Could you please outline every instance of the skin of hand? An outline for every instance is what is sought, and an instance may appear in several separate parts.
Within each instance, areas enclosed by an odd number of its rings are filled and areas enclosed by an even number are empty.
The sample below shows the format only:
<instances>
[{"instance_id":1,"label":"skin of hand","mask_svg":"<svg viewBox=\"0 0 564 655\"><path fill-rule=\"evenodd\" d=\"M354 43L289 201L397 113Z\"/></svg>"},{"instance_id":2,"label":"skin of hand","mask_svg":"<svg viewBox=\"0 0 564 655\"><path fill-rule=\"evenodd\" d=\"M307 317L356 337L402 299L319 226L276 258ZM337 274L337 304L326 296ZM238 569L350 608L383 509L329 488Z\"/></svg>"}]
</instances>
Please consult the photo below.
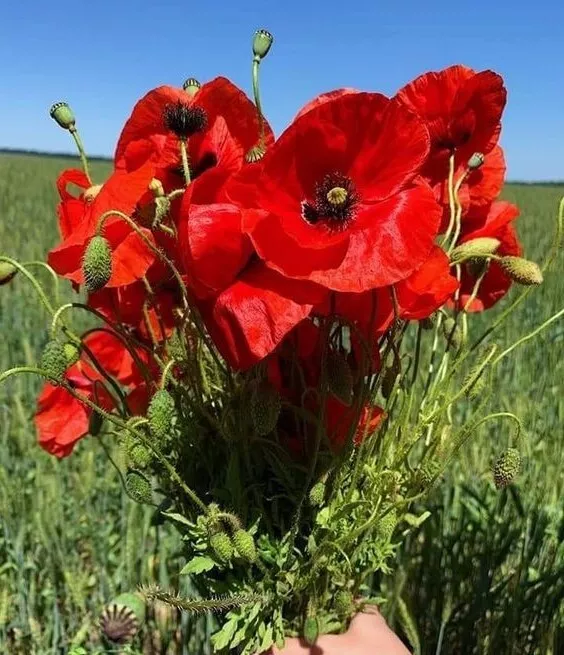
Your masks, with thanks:
<instances>
[{"instance_id":1,"label":"skin of hand","mask_svg":"<svg viewBox=\"0 0 564 655\"><path fill-rule=\"evenodd\" d=\"M308 646L302 639L292 638L287 639L285 647L281 650L274 648L265 655L410 655L410 653L397 636L388 626L382 616L377 609L371 607L356 616L352 621L348 631L340 635L324 635L319 638L314 646Z\"/></svg>"}]
</instances>

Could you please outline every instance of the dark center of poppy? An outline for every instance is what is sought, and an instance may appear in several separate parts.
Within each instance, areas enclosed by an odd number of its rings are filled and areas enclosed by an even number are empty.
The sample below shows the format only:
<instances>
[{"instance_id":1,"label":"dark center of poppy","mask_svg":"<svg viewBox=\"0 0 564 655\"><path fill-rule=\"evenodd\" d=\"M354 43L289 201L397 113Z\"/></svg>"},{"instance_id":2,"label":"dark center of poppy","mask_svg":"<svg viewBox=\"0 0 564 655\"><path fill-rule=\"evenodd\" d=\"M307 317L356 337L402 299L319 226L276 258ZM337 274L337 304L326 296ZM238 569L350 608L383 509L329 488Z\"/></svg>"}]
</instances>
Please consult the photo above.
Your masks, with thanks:
<instances>
[{"instance_id":1,"label":"dark center of poppy","mask_svg":"<svg viewBox=\"0 0 564 655\"><path fill-rule=\"evenodd\" d=\"M324 223L330 229L336 231L345 229L355 217L355 208L358 202L358 195L351 179L340 173L335 172L325 176L321 182L316 185L314 196L315 200L311 202L304 200L302 204L302 216L306 222L311 224Z\"/></svg>"},{"instance_id":2,"label":"dark center of poppy","mask_svg":"<svg viewBox=\"0 0 564 655\"><path fill-rule=\"evenodd\" d=\"M207 125L207 113L203 108L178 101L175 103L170 103L165 106L163 112L163 121L167 129L171 131L179 138L186 139L205 129Z\"/></svg>"}]
</instances>

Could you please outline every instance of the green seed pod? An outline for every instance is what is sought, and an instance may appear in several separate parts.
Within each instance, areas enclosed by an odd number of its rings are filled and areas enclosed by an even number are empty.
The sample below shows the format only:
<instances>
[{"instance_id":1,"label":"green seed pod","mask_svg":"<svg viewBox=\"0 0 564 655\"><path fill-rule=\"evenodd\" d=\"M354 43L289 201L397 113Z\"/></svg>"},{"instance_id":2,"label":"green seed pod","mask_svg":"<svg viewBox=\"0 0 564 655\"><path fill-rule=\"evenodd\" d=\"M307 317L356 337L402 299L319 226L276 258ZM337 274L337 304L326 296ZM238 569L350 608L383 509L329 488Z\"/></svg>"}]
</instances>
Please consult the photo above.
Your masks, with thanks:
<instances>
[{"instance_id":1,"label":"green seed pod","mask_svg":"<svg viewBox=\"0 0 564 655\"><path fill-rule=\"evenodd\" d=\"M104 237L96 235L91 239L86 249L82 263L82 267L85 283L89 292L94 292L101 289L107 284L111 277L112 271L112 252L108 241Z\"/></svg>"},{"instance_id":2,"label":"green seed pod","mask_svg":"<svg viewBox=\"0 0 564 655\"><path fill-rule=\"evenodd\" d=\"M505 488L507 486L517 477L521 469L521 463L522 461L520 452L515 448L509 448L499 457L494 466L493 473L495 486L499 489Z\"/></svg>"},{"instance_id":3,"label":"green seed pod","mask_svg":"<svg viewBox=\"0 0 564 655\"><path fill-rule=\"evenodd\" d=\"M355 606L353 595L349 590L341 590L336 593L334 600L334 608L338 616L342 617L346 617L352 614L354 610Z\"/></svg>"},{"instance_id":4,"label":"green seed pod","mask_svg":"<svg viewBox=\"0 0 564 655\"><path fill-rule=\"evenodd\" d=\"M327 377L329 389L333 395L346 405L350 406L353 394L353 375L350 367L344 354L338 351L329 351L327 358Z\"/></svg>"},{"instance_id":5,"label":"green seed pod","mask_svg":"<svg viewBox=\"0 0 564 655\"><path fill-rule=\"evenodd\" d=\"M248 163L255 163L263 158L266 153L266 149L262 145L258 144L254 146L246 153L245 160Z\"/></svg>"},{"instance_id":6,"label":"green seed pod","mask_svg":"<svg viewBox=\"0 0 564 655\"><path fill-rule=\"evenodd\" d=\"M152 489L149 480L140 472L134 469L130 469L126 475L125 487L128 495L141 504L152 504Z\"/></svg>"},{"instance_id":7,"label":"green seed pod","mask_svg":"<svg viewBox=\"0 0 564 655\"><path fill-rule=\"evenodd\" d=\"M64 129L71 130L75 125L76 121L71 108L66 102L60 102L53 104L50 110L50 117L57 122L60 127Z\"/></svg>"},{"instance_id":8,"label":"green seed pod","mask_svg":"<svg viewBox=\"0 0 564 655\"><path fill-rule=\"evenodd\" d=\"M57 381L62 381L68 366L68 361L64 346L62 343L56 340L52 340L47 343L42 354L40 366L50 377Z\"/></svg>"},{"instance_id":9,"label":"green seed pod","mask_svg":"<svg viewBox=\"0 0 564 655\"><path fill-rule=\"evenodd\" d=\"M311 489L308 496L309 504L313 507L319 507L323 504L325 497L326 487L324 482L320 481L315 484Z\"/></svg>"},{"instance_id":10,"label":"green seed pod","mask_svg":"<svg viewBox=\"0 0 564 655\"><path fill-rule=\"evenodd\" d=\"M462 332L456 322L452 317L447 317L443 322L443 333L447 342L449 347L456 351L457 351L461 348L463 341L463 337Z\"/></svg>"},{"instance_id":11,"label":"green seed pod","mask_svg":"<svg viewBox=\"0 0 564 655\"><path fill-rule=\"evenodd\" d=\"M255 32L252 45L253 51L253 55L260 60L264 58L268 53L271 47L273 42L273 35L266 30L260 29Z\"/></svg>"},{"instance_id":12,"label":"green seed pod","mask_svg":"<svg viewBox=\"0 0 564 655\"><path fill-rule=\"evenodd\" d=\"M65 354L67 360L67 364L69 367L73 365L79 361L80 355L80 350L74 343L70 342L66 342L63 346Z\"/></svg>"},{"instance_id":13,"label":"green seed pod","mask_svg":"<svg viewBox=\"0 0 564 655\"><path fill-rule=\"evenodd\" d=\"M111 642L115 644L124 645L131 642L137 633L141 624L145 618L145 603L137 594L127 593L119 595L110 603L105 607L99 619L99 623L102 634Z\"/></svg>"},{"instance_id":14,"label":"green seed pod","mask_svg":"<svg viewBox=\"0 0 564 655\"><path fill-rule=\"evenodd\" d=\"M397 524L397 511L393 509L383 516L383 517L378 523L377 530L378 537L387 542L391 539Z\"/></svg>"},{"instance_id":15,"label":"green seed pod","mask_svg":"<svg viewBox=\"0 0 564 655\"><path fill-rule=\"evenodd\" d=\"M228 535L224 531L219 531L212 534L209 539L209 544L212 551L220 562L225 563L230 562L234 554L234 547L232 542Z\"/></svg>"},{"instance_id":16,"label":"green seed pod","mask_svg":"<svg viewBox=\"0 0 564 655\"><path fill-rule=\"evenodd\" d=\"M253 387L250 400L250 408L251 418L254 428L258 435L264 436L270 433L276 426L281 410L281 400L278 391L267 381L262 383L256 383Z\"/></svg>"},{"instance_id":17,"label":"green seed pod","mask_svg":"<svg viewBox=\"0 0 564 655\"><path fill-rule=\"evenodd\" d=\"M498 262L504 271L511 279L519 284L529 286L535 286L540 285L543 281L543 274L539 267L536 263L520 257L510 256L504 256Z\"/></svg>"},{"instance_id":18,"label":"green seed pod","mask_svg":"<svg viewBox=\"0 0 564 655\"><path fill-rule=\"evenodd\" d=\"M151 432L155 436L160 440L166 440L169 436L171 431L173 420L176 416L176 412L174 400L170 393L164 389L160 389L154 395L149 405L147 415Z\"/></svg>"},{"instance_id":19,"label":"green seed pod","mask_svg":"<svg viewBox=\"0 0 564 655\"><path fill-rule=\"evenodd\" d=\"M470 240L460 245L453 250L450 257L452 263L457 263L470 259L487 257L495 253L499 247L501 243L498 239L490 237L482 237Z\"/></svg>"},{"instance_id":20,"label":"green seed pod","mask_svg":"<svg viewBox=\"0 0 564 655\"><path fill-rule=\"evenodd\" d=\"M306 642L309 646L314 646L318 638L319 634L319 624L318 620L316 616L307 616L304 622L304 631L303 635Z\"/></svg>"},{"instance_id":21,"label":"green seed pod","mask_svg":"<svg viewBox=\"0 0 564 655\"><path fill-rule=\"evenodd\" d=\"M474 170L480 168L484 164L485 158L484 154L480 152L476 152L468 159L467 165L470 170Z\"/></svg>"},{"instance_id":22,"label":"green seed pod","mask_svg":"<svg viewBox=\"0 0 564 655\"><path fill-rule=\"evenodd\" d=\"M255 543L253 537L245 530L240 529L235 531L233 538L233 543L237 552L241 557L249 562L254 563L257 559L257 553Z\"/></svg>"},{"instance_id":23,"label":"green seed pod","mask_svg":"<svg viewBox=\"0 0 564 655\"><path fill-rule=\"evenodd\" d=\"M185 80L183 84L183 89L188 95L193 96L198 92L201 87L201 83L195 78L192 77Z\"/></svg>"},{"instance_id":24,"label":"green seed pod","mask_svg":"<svg viewBox=\"0 0 564 655\"><path fill-rule=\"evenodd\" d=\"M18 270L15 266L8 262L1 261L0 264L0 286L7 284L14 278Z\"/></svg>"}]
</instances>

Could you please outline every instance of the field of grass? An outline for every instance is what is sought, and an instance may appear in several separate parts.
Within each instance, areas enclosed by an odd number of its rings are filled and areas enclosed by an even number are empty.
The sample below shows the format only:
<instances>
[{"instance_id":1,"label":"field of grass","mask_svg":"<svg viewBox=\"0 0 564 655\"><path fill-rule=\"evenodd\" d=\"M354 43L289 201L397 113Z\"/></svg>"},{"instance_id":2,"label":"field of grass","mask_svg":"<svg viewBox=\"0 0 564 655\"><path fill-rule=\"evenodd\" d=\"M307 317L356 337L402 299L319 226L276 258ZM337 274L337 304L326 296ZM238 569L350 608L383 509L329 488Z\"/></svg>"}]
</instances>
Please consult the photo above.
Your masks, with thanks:
<instances>
[{"instance_id":1,"label":"field of grass","mask_svg":"<svg viewBox=\"0 0 564 655\"><path fill-rule=\"evenodd\" d=\"M422 653L558 653L558 643L564 593L563 517L564 323L555 323L534 341L524 344L498 373L494 411L515 411L526 427L525 470L512 491L496 492L491 481L491 461L504 447L507 437L505 425L492 424L469 446L443 486L426 501L436 512L408 541L398 557L398 575L381 583L390 600L385 611L398 630L418 633ZM176 546L176 536L165 527L152 525L151 511L132 503L121 490L119 478L96 442L83 441L71 458L58 462L36 446L33 422L34 400L40 384L35 378L19 376L0 388L0 653L64 653L83 645L88 653L100 653L96 623L99 612L116 592L131 590L141 581L157 581L166 586L176 573L167 563ZM55 179L58 172L72 164L71 160L0 154L0 252L23 261L41 260L57 240ZM17 364L34 363L47 338L47 322L32 289L19 278L0 290L0 371ZM564 192L564 186L508 185L504 195L522 208L518 226L528 259L542 260L551 243L559 198ZM507 346L564 306L564 261L561 256L540 289L536 290L497 335L497 343ZM157 610L149 653L203 653L202 649L172 646L177 617ZM110 164L99 162L93 164L94 180L102 182ZM186 638L196 628L185 617L179 625ZM61 284L62 298L73 292ZM46 284L53 284L48 275L39 274Z\"/></svg>"}]
</instances>

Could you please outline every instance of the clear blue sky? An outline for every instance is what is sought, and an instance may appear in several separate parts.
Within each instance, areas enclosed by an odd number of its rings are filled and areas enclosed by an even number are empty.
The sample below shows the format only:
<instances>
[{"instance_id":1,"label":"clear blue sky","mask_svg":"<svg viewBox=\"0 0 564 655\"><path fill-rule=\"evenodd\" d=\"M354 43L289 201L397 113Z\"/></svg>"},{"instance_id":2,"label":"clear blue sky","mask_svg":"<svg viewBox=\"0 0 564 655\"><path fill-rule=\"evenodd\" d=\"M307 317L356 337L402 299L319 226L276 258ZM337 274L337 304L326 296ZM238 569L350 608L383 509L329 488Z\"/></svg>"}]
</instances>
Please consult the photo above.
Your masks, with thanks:
<instances>
[{"instance_id":1,"label":"clear blue sky","mask_svg":"<svg viewBox=\"0 0 564 655\"><path fill-rule=\"evenodd\" d=\"M316 94L344 85L391 94L421 72L460 62L478 69L491 68L504 75L509 92L502 139L512 179L564 179L564 2L560 0L426 0L277 0L273 1L225 0L136 0L4 0L0 20L0 146L70 151L70 139L49 120L47 111L53 101L66 100L73 106L87 150L93 154L111 154L122 125L136 100L149 89L160 84L179 85L190 75L204 81L222 73L249 92L250 88L250 38L256 28L265 27L274 33L276 42L262 69L263 106L276 132L280 133L303 103Z\"/></svg>"}]
</instances>

